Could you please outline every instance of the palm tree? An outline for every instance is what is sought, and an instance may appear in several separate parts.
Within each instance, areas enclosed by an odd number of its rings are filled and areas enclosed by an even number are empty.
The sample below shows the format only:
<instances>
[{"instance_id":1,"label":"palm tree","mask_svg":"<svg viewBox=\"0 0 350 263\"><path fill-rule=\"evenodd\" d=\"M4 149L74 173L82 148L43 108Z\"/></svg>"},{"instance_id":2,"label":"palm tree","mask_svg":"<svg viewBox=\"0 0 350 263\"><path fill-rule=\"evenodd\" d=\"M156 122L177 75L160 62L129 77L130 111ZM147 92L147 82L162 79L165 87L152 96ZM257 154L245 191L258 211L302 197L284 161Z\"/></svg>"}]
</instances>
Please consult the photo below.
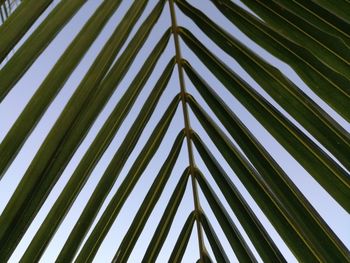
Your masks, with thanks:
<instances>
[{"instance_id":1,"label":"palm tree","mask_svg":"<svg viewBox=\"0 0 350 263\"><path fill-rule=\"evenodd\" d=\"M113 258L114 262L127 262L146 225L153 222L154 230L144 251L143 262L155 262L179 213L185 213L169 256L169 262L181 262L195 225L199 251L199 262L229 262L235 260L228 255L229 246L239 262L286 262L285 255L262 219L266 218L296 258L302 262L350 262L349 250L327 224L296 184L294 175L287 171L289 164L273 156L273 150L262 141L256 131L248 127L246 118L255 119L291 157L303 167L345 212L350 212L350 138L347 129L350 118L350 3L346 0L329 1L317 0L301 1L257 0L210 0L210 7L237 28L260 50L271 55L268 60L239 39L238 33L227 30L207 12L201 10L202 1L168 0L137 0L132 2L86 73L80 74L82 78L36 153L0 216L0 261L5 262L10 258L90 130L118 88L126 90L116 96L118 101L108 117L93 135L66 182L28 245L23 249L22 262L39 261L75 201L120 129L126 129L125 136L118 139L118 146L105 169L99 172L99 180L57 257L57 262L92 262L113 224L131 204L124 205L132 194L145 197L131 222L123 222L127 229ZM12 90L34 63L64 27L87 3L83 0L62 0L53 7L52 0L26 0L21 3L0 27L0 95L1 102L6 102ZM116 14L122 0L104 0L80 30L43 80L3 139L0 146L0 174L3 181L9 176L9 168L50 105L57 100L58 94L97 38L101 35L111 17ZM159 36L156 28L159 24L168 27L155 45L147 49L147 59L135 59L150 34ZM307 92L275 67L275 57L287 64L307 86ZM165 208L154 217L152 213L167 188L170 192ZM162 73L147 96L144 90L156 73L157 64L162 64ZM197 32L192 32L175 18L179 14L198 27ZM187 191L191 192L191 212L179 209ZM225 52L241 69L223 61L215 52ZM171 44L170 39L175 41L170 49L173 56L166 65L164 54ZM136 187L150 174L152 184ZM149 132L144 132L154 117L158 121ZM181 175L175 167L180 162L186 167ZM174 88L167 84L174 76L178 78ZM136 114L130 128L128 116L132 113ZM167 19L159 23L159 17L165 13ZM137 73L133 66L136 62L141 66ZM153 159L158 166L148 169ZM150 6L154 9L147 14L143 11ZM182 115L182 119L176 118L178 109ZM258 215L256 204L264 215ZM169 181L177 185L169 188ZM239 109L249 112L245 116Z\"/></svg>"}]
</instances>

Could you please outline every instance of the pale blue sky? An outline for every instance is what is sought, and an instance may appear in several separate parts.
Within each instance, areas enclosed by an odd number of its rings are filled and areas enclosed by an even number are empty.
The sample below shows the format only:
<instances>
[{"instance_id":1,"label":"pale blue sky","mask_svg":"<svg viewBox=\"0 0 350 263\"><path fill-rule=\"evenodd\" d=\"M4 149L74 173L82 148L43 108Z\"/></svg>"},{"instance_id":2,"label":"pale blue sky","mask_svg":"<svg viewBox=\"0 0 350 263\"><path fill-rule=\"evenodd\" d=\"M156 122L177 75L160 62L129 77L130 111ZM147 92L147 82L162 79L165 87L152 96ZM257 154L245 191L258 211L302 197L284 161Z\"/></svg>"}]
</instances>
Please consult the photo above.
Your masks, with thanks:
<instances>
[{"instance_id":1,"label":"pale blue sky","mask_svg":"<svg viewBox=\"0 0 350 263\"><path fill-rule=\"evenodd\" d=\"M333 230L346 245L350 248L350 217L265 130L225 89L185 45L181 42L182 54L200 72L207 78L207 82L217 91L231 108L269 151L313 205ZM124 1L69 79L28 139L15 160L0 183L0 211L2 211L42 142L66 103L114 28L129 6L132 1ZM0 105L0 139L1 141L36 89L75 35L102 0L89 0L49 46L23 77ZM170 25L169 9L167 4L159 21L127 74L91 129L64 172L11 258L10 262L17 262L57 197L101 126L113 109L154 45L162 34ZM177 134L183 126L183 119L180 105L166 137L161 146L160 150L151 162L126 204L104 241L96 257L94 262L105 262L111 260L146 193L167 154ZM42 262L52 262L59 252L75 222L103 172L137 115L140 107L134 107L96 168L42 257ZM207 1L190 1L228 31L269 61L281 70L311 97L321 104L324 109L349 131L350 125L326 105L318 99L289 67L270 55L242 34ZM184 144L178 161L170 179L160 200L152 214L134 251L130 258L130 262L139 262L156 227L160 217L179 177L188 164L186 144ZM103 209L111 198L167 106L180 89L178 82L176 67L168 86L129 160L124 167L116 183L104 204ZM294 257L264 216L214 146L192 114L190 114L192 126L207 143L226 171L257 214L290 263L295 261ZM265 95L275 105L280 109L240 67L234 60L223 52L212 42L188 19L177 10L178 24L189 28L193 34L204 41L208 47L228 65L245 78L252 86ZM158 258L160 263L166 261L179 232L188 215L193 208L193 202L190 184L188 184L184 199L180 206L169 235ZM168 61L174 54L173 38L165 51L136 103L143 103ZM214 218L210 208L201 193L201 203L212 222L227 251L228 256L235 262L235 257L223 233ZM198 248L195 227L183 262L194 262L198 257ZM208 112L210 111L193 87L190 81L186 79L187 90L197 98ZM137 25L149 14L156 1L151 0ZM195 161L204 174L208 173L198 155L195 153ZM238 227L242 229L226 202L222 201ZM213 183L214 189L218 190L209 175L208 180ZM54 1L54 6L59 1ZM135 33L133 29L131 36Z\"/></svg>"}]
</instances>

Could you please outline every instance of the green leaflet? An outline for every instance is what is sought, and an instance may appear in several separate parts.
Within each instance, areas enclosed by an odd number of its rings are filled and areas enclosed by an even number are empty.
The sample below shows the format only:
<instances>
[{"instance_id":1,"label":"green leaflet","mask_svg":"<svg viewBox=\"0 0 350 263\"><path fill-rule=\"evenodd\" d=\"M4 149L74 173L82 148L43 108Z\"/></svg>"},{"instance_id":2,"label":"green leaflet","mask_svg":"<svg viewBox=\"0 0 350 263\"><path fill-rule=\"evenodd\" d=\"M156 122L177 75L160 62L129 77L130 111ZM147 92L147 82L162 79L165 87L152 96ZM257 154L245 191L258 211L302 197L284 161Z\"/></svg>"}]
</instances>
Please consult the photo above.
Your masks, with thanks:
<instances>
[{"instance_id":1,"label":"green leaflet","mask_svg":"<svg viewBox=\"0 0 350 263\"><path fill-rule=\"evenodd\" d=\"M75 253L90 227L109 191L112 187L127 159L136 144L139 137L150 116L145 117L141 115L134 123L127 136L118 150L104 173L77 222L63 248L57 260L59 262L66 262L72 259ZM131 169L128 173L134 175L134 178L130 175L121 188L127 191L131 191L139 176L140 176L158 147L165 133L176 110L179 100L179 96L176 96L157 126ZM117 195L123 195L116 200L114 200L119 202L125 193L129 194L131 192L122 192ZM99 235L103 232L96 232Z\"/></svg>"},{"instance_id":2,"label":"green leaflet","mask_svg":"<svg viewBox=\"0 0 350 263\"><path fill-rule=\"evenodd\" d=\"M107 72L114 59L114 55L118 52L126 38L145 6L145 2L137 2L138 4L132 6L129 11L133 16L127 17L119 25L104 47L87 74L73 95L62 113L51 130L25 174L11 199L8 203L0 219L1 224L0 231L0 243L7 244L2 246L2 250L9 254L18 241L23 229L27 228L30 221L24 218L31 218L40 208L52 188L58 179L63 169L67 163L84 136L84 131L87 132L87 127L81 130L74 126L82 113L87 112L95 112L96 116L103 105L95 104L96 107L91 107L93 94L98 92L95 87L102 79ZM130 47L121 61L124 61L122 69L116 76L123 75L142 45L144 41L140 41L135 35L136 40L132 41L129 45ZM141 39L145 40L158 17L161 10L160 6L156 6L159 8L152 13L139 30L137 36L142 35ZM73 131L72 140L66 135ZM113 92L114 86L110 86ZM92 124L93 119L89 121ZM107 94L106 101L109 97Z\"/></svg>"},{"instance_id":3,"label":"green leaflet","mask_svg":"<svg viewBox=\"0 0 350 263\"><path fill-rule=\"evenodd\" d=\"M176 213L181 202L187 185L189 169L187 168L185 172L181 177L169 200L164 212L151 240L148 246L144 256L141 263L155 262L165 240L168 234Z\"/></svg>"},{"instance_id":4,"label":"green leaflet","mask_svg":"<svg viewBox=\"0 0 350 263\"><path fill-rule=\"evenodd\" d=\"M205 232L211 246L217 262L230 262L226 254L224 249L221 244L213 228L203 212L201 212L199 218L200 218L200 222Z\"/></svg>"},{"instance_id":5,"label":"green leaflet","mask_svg":"<svg viewBox=\"0 0 350 263\"><path fill-rule=\"evenodd\" d=\"M322 260L331 261L333 260L338 261L346 260L348 256L346 248L317 213L306 200L301 199L293 190L289 184L278 177L270 178L265 173L259 174L249 162L229 140L226 136L209 117L198 107L193 107L194 103L190 103L192 109L210 137L246 188L251 194L256 202L260 195L268 196L270 200L270 205L275 204L296 231L304 241L306 245L310 247L316 257ZM327 252L321 249L327 243Z\"/></svg>"},{"instance_id":6,"label":"green leaflet","mask_svg":"<svg viewBox=\"0 0 350 263\"><path fill-rule=\"evenodd\" d=\"M277 69L268 63L241 43L236 39L225 32L201 12L188 5L183 4L179 4L182 10L193 19L196 24L216 43L235 59L274 100L278 103L322 144L346 167L350 170L350 161L348 157L350 154L350 134L335 121L304 93ZM189 32L185 32L189 37L193 38L193 41L198 41Z\"/></svg>"},{"instance_id":7,"label":"green leaflet","mask_svg":"<svg viewBox=\"0 0 350 263\"><path fill-rule=\"evenodd\" d=\"M275 194L287 208L287 211L291 211L295 218L300 217L300 222L305 222L309 221L309 226L305 226L305 229L310 229L317 223L328 237L338 246L340 251L343 249L341 245L333 233L311 205L285 173L280 167L247 129L241 124L239 120L217 96L213 91L197 78L195 87L201 90L200 92L223 124L244 152L247 157L257 170L270 189L275 192ZM194 100L190 100L190 104L197 117L203 125L208 122L212 122L203 110ZM322 230L314 229L314 233L318 233ZM209 125L206 129L212 129L213 125Z\"/></svg>"},{"instance_id":8,"label":"green leaflet","mask_svg":"<svg viewBox=\"0 0 350 263\"><path fill-rule=\"evenodd\" d=\"M248 158L261 174L267 176L280 177L288 182L292 189L295 188L284 172L268 153L238 118L208 85L193 72L189 64L185 62L184 67L189 77L196 88L219 119L235 140ZM229 203L235 198L235 205L232 204L232 209L240 214L236 215L244 228L249 228L246 230L264 261L276 257L275 261L285 261L277 248L264 230L262 226L236 189L232 186L230 189L226 189L226 197ZM206 155L205 162L214 178L220 186L220 182L224 176L222 169L218 168L218 163L216 163ZM189 101L191 106L196 108L201 111L200 106L196 104L194 100ZM223 183L221 185L224 189L229 184ZM238 204L240 209L235 209ZM248 219L252 220L250 223Z\"/></svg>"},{"instance_id":9,"label":"green leaflet","mask_svg":"<svg viewBox=\"0 0 350 263\"><path fill-rule=\"evenodd\" d=\"M0 45L0 64L12 49L40 16L53 1L54 0L28 0L23 2L5 22L0 27L0 34L1 38Z\"/></svg>"},{"instance_id":10,"label":"green leaflet","mask_svg":"<svg viewBox=\"0 0 350 263\"><path fill-rule=\"evenodd\" d=\"M57 5L50 13L47 17L30 36L3 67L0 71L0 103L6 95L13 87L21 77L34 62L37 57L41 54L62 28L65 26L78 10L87 0L64 0L57 4Z\"/></svg>"},{"instance_id":11,"label":"green leaflet","mask_svg":"<svg viewBox=\"0 0 350 263\"><path fill-rule=\"evenodd\" d=\"M169 262L179 263L181 262L188 243L189 239L191 235L196 216L195 215L195 211L191 212L186 221L180 233L176 243L168 261Z\"/></svg>"},{"instance_id":12,"label":"green leaflet","mask_svg":"<svg viewBox=\"0 0 350 263\"><path fill-rule=\"evenodd\" d=\"M272 0L261 0L257 1L253 0L243 0L242 2L250 8L257 14L262 17L263 20L289 39L292 41L297 43L306 48L317 57L338 72L342 74L350 80L350 48L340 39L330 34L324 32L317 28L304 19L295 15Z\"/></svg>"},{"instance_id":13,"label":"green leaflet","mask_svg":"<svg viewBox=\"0 0 350 263\"><path fill-rule=\"evenodd\" d=\"M334 14L335 14L349 23L350 23L350 3L346 0L337 0L336 3L332 1L326 0L312 0L315 2L326 9L327 9Z\"/></svg>"},{"instance_id":14,"label":"green leaflet","mask_svg":"<svg viewBox=\"0 0 350 263\"><path fill-rule=\"evenodd\" d=\"M144 84L152 72L155 65L163 51L168 41L169 33L168 31L159 42L138 74L111 114L101 129L78 165L66 186L58 198L27 249L23 257L24 260L34 259L41 256L48 243L65 216L68 210L74 201L76 197L84 185L90 174L115 135L123 121L142 89ZM167 83L172 71L174 64L174 60L172 60L164 72L159 82L164 85L156 85L145 104L150 109L154 108L166 86L162 83Z\"/></svg>"},{"instance_id":15,"label":"green leaflet","mask_svg":"<svg viewBox=\"0 0 350 263\"><path fill-rule=\"evenodd\" d=\"M227 212L213 191L207 183L204 177L198 169L195 170L195 176L209 204L224 233L226 236L240 263L241 262L257 262L253 254L242 236L237 228L234 224Z\"/></svg>"},{"instance_id":16,"label":"green leaflet","mask_svg":"<svg viewBox=\"0 0 350 263\"><path fill-rule=\"evenodd\" d=\"M242 31L253 40L271 53L290 65L309 87L335 110L346 119L350 121L350 114L347 105L350 99L350 81L330 68L319 60L306 49L294 43L272 29L267 25L248 12L231 1L224 1L212 0L222 13ZM312 3L309 1L303 1L303 3Z\"/></svg>"},{"instance_id":17,"label":"green leaflet","mask_svg":"<svg viewBox=\"0 0 350 263\"><path fill-rule=\"evenodd\" d=\"M229 157L231 155L230 151L225 149L222 153L225 158L228 162L232 169L237 169L235 172L237 176L239 176L242 182L245 186L264 213L269 219L269 220L277 230L280 235L293 252L296 257L301 261L305 260L309 260L313 262L317 262L317 260L308 247L303 244L303 239L300 238L295 228L290 225L279 209L278 206L271 202L269 197L265 191L259 189L259 185L253 180L246 175L244 171L238 171L239 167L239 162L235 163L233 159ZM212 155L209 152L200 138L194 132L192 135L192 139L198 151L204 160L206 155L210 154L208 155L213 159ZM203 152L206 151L207 153Z\"/></svg>"},{"instance_id":18,"label":"green leaflet","mask_svg":"<svg viewBox=\"0 0 350 263\"><path fill-rule=\"evenodd\" d=\"M326 9L322 7L316 3L312 1L301 1L293 0L291 1L278 1L283 7L288 9L296 15L302 17L310 23L317 27L323 31L336 36L340 38L350 47L350 24L335 15Z\"/></svg>"},{"instance_id":19,"label":"green leaflet","mask_svg":"<svg viewBox=\"0 0 350 263\"><path fill-rule=\"evenodd\" d=\"M283 256L268 234L259 220L239 192L230 179L210 152L197 135L194 133L192 138L201 157L221 191L225 197L232 210L235 214L257 250L259 254L264 261L281 262L286 262Z\"/></svg>"},{"instance_id":20,"label":"green leaflet","mask_svg":"<svg viewBox=\"0 0 350 263\"><path fill-rule=\"evenodd\" d=\"M171 174L173 168L177 160L182 144L182 139L176 146L174 145L170 152L170 153L149 190L142 204L133 220L133 221L122 241L113 259L113 262L127 262L132 250L136 243L138 237L141 233L148 219L166 184ZM188 178L189 174L189 169L186 169L183 173L181 177Z\"/></svg>"},{"instance_id":21,"label":"green leaflet","mask_svg":"<svg viewBox=\"0 0 350 263\"><path fill-rule=\"evenodd\" d=\"M0 180L4 173L37 123L58 92L59 92L68 78L85 54L90 46L96 38L116 9L119 5L121 1L107 0L101 5L85 25L58 61L35 93L5 137L0 145L0 154L2 157L0 160Z\"/></svg>"},{"instance_id":22,"label":"green leaflet","mask_svg":"<svg viewBox=\"0 0 350 263\"><path fill-rule=\"evenodd\" d=\"M185 35L181 29L181 35L185 42L196 54L208 68L223 84L257 119L283 146L286 150L290 152L295 159L304 166L307 171L348 211L350 211L349 192L350 181L348 173L336 163L314 143L303 133L265 99L243 80L233 72L202 45L198 42L188 37L188 31Z\"/></svg>"}]
</instances>

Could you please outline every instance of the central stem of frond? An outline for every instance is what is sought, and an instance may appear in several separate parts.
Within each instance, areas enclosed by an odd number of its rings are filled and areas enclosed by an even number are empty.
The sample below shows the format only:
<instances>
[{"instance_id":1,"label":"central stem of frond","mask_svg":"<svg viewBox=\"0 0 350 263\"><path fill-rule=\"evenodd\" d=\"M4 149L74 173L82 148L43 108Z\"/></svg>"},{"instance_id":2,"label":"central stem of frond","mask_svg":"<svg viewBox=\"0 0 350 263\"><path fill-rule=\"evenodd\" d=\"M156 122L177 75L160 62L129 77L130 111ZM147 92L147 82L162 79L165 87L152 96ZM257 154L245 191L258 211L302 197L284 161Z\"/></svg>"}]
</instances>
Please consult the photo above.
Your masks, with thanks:
<instances>
[{"instance_id":1,"label":"central stem of frond","mask_svg":"<svg viewBox=\"0 0 350 263\"><path fill-rule=\"evenodd\" d=\"M191 126L189 118L188 107L186 101L186 90L184 78L184 72L182 66L182 58L179 40L178 32L178 28L176 18L175 9L173 0L169 0L170 14L171 14L172 30L174 40L176 55L176 60L178 71L181 99L183 111L185 130L188 151L189 161L193 194L194 204L196 215L196 221L198 237L200 256L201 262L203 262L203 254L205 250L204 245L202 229L200 225L199 215L201 208L199 199L198 194L197 183L195 177L195 164L193 152L193 148L191 140Z\"/></svg>"}]
</instances>

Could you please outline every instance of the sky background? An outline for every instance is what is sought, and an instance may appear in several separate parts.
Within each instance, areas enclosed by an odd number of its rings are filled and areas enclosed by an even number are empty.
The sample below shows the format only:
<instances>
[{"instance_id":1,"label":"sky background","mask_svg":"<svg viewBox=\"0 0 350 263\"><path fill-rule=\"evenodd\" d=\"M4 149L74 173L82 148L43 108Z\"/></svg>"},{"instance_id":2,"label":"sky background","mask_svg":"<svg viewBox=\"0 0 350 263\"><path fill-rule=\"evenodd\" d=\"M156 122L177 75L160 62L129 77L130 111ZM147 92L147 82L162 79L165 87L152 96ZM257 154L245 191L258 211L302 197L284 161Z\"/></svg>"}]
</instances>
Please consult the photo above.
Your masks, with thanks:
<instances>
[{"instance_id":1,"label":"sky background","mask_svg":"<svg viewBox=\"0 0 350 263\"><path fill-rule=\"evenodd\" d=\"M350 248L350 217L319 185L266 131L250 114L217 80L181 41L182 54L219 94L235 113L254 134L281 166L347 247ZM22 148L0 183L0 211L2 211L46 136L65 105L117 24L129 8L131 1L122 1L122 3L48 109ZM0 105L0 141L2 140L31 97L74 37L103 0L89 0L57 36L32 66ZM20 258L51 207L95 136L140 68L152 49L164 32L171 24L168 4L166 4L161 17L130 69L101 113L66 168L11 258L9 262L17 262ZM102 244L95 258L95 262L107 262L111 260L141 203L165 159L175 138L184 125L181 104L179 104L178 110L158 151L145 171L111 229ZM41 262L51 262L55 259L104 171L136 118L140 107L133 107L117 134L98 164L42 257ZM188 1L203 11L214 21L260 55L277 67L306 93L317 102L349 132L350 125L318 98L301 80L291 68L268 53L248 39L213 6L207 1ZM179 178L188 164L187 149L184 143L178 160L164 191L130 257L128 262L139 262L155 230L166 205ZM140 139L107 198L95 221L96 222L123 179L157 123L172 99L180 90L176 67L172 77ZM207 144L258 216L289 262L296 262L294 257L227 164L203 130L194 115L190 112L191 126ZM178 24L187 28L223 61L268 99L273 104L284 112L249 76L235 61L221 50L196 27L193 22L176 9ZM166 261L176 241L178 235L188 215L193 208L192 188L189 180L184 198L177 213L168 237L158 258L159 263ZM143 104L169 60L175 53L172 37L165 51L135 104ZM201 204L212 223L230 259L234 262L236 258L230 248L229 244L214 217L201 192L200 194ZM184 258L186 262L192 262L198 259L198 250L196 229L195 226ZM185 80L187 91L193 95L207 111L211 112L187 78ZM218 189L196 151L195 162L216 190ZM151 0L139 21L130 35L129 41L137 28L147 16L157 1ZM243 230L220 192L216 191L238 228ZM33 30L59 1L55 1L37 22L26 36ZM253 247L248 242L257 258L261 261ZM205 245L211 254L210 244Z\"/></svg>"}]
</instances>

